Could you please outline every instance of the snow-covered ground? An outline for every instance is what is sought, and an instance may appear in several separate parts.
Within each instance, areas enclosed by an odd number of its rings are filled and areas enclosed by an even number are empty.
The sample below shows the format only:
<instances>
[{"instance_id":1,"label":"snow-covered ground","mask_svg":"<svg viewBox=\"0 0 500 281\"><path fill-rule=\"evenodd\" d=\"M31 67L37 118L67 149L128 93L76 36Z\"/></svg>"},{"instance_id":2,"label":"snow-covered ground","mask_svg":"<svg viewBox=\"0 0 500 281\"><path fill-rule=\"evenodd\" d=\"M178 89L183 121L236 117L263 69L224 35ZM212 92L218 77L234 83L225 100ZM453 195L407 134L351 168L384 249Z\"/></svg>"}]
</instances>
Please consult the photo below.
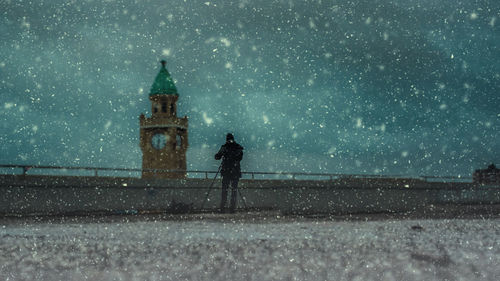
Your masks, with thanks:
<instances>
[{"instance_id":1,"label":"snow-covered ground","mask_svg":"<svg viewBox=\"0 0 500 281\"><path fill-rule=\"evenodd\" d=\"M125 216L96 219L77 217L69 219L54 218L41 220L21 218L0 218L0 280L496 280L500 280L500 219L466 219L405 220L391 219L361 221L357 220L344 221L339 219L282 217L276 214L257 216L248 213L235 215L147 216Z\"/></svg>"}]
</instances>

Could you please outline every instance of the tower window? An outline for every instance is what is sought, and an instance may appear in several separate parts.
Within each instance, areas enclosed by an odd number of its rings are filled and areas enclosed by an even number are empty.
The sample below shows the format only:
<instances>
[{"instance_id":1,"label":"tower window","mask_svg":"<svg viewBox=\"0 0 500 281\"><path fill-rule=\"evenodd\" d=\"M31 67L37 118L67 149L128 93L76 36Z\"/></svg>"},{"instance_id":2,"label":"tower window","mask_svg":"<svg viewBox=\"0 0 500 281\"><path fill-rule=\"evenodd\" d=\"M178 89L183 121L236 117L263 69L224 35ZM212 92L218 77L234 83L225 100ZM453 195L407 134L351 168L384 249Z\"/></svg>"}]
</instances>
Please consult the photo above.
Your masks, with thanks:
<instances>
[{"instance_id":1,"label":"tower window","mask_svg":"<svg viewBox=\"0 0 500 281\"><path fill-rule=\"evenodd\" d=\"M175 115L174 106L174 105L172 102L170 105L170 111L172 115Z\"/></svg>"},{"instance_id":2,"label":"tower window","mask_svg":"<svg viewBox=\"0 0 500 281\"><path fill-rule=\"evenodd\" d=\"M153 107L153 112L156 113L158 112L158 107L156 106Z\"/></svg>"},{"instance_id":3,"label":"tower window","mask_svg":"<svg viewBox=\"0 0 500 281\"><path fill-rule=\"evenodd\" d=\"M162 112L166 113L167 111L167 107L166 103L162 103Z\"/></svg>"},{"instance_id":4,"label":"tower window","mask_svg":"<svg viewBox=\"0 0 500 281\"><path fill-rule=\"evenodd\" d=\"M177 148L181 148L182 144L182 137L180 135L176 135L176 146Z\"/></svg>"}]
</instances>

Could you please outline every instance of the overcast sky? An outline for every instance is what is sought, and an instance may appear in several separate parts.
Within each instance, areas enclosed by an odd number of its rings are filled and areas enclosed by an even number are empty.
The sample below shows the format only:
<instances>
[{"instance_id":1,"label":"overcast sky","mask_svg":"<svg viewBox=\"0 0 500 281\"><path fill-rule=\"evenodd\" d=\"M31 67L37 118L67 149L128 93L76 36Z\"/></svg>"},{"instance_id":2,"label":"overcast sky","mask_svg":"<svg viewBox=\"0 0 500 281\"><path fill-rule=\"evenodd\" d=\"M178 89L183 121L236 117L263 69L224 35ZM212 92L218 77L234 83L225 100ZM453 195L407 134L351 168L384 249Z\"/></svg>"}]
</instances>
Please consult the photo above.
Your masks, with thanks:
<instances>
[{"instance_id":1,"label":"overcast sky","mask_svg":"<svg viewBox=\"0 0 500 281\"><path fill-rule=\"evenodd\" d=\"M142 155L139 146L139 114L150 114L149 90L164 58L179 91L179 116L187 115L189 119L188 169L217 169L219 163L212 158L230 131L245 149L242 166L245 171L303 171L308 172L425 175L471 175L472 171L500 161L500 1L375 0L365 1L271 1L267 0L217 1L58 1L49 1L0 1L0 139L1 143L0 164L28 164L140 168Z\"/></svg>"}]
</instances>

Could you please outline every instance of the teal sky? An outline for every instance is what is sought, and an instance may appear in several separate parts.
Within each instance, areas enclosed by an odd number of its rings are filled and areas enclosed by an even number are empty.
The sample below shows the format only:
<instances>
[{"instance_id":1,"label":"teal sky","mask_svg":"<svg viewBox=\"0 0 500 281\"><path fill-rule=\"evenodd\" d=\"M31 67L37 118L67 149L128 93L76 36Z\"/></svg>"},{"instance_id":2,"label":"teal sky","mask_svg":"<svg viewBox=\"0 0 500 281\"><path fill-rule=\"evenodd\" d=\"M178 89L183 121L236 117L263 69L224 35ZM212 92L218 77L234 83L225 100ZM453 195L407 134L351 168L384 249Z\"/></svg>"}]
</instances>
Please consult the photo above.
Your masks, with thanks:
<instances>
[{"instance_id":1,"label":"teal sky","mask_svg":"<svg viewBox=\"0 0 500 281\"><path fill-rule=\"evenodd\" d=\"M263 1L125 1L37 1L31 4L23 1L1 1L0 6L0 116L0 164L28 164L140 168L139 114L150 114L149 92L163 58L179 92L179 116L189 116L189 134L188 169L216 170L218 165L213 156L229 131L246 148L242 168L247 171L296 171L313 172L424 175L470 175L474 169L500 162L500 2L496 1Z\"/></svg>"}]
</instances>

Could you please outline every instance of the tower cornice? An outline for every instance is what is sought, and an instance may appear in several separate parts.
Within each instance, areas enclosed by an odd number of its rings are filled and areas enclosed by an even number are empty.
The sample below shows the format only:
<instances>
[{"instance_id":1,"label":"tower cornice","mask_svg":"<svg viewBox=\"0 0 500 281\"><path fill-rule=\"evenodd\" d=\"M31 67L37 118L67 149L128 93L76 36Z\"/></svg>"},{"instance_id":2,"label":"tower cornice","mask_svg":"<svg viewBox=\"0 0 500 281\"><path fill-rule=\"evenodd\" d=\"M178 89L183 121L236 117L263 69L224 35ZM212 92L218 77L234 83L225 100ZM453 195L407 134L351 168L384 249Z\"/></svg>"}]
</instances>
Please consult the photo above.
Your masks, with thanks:
<instances>
[{"instance_id":1,"label":"tower cornice","mask_svg":"<svg viewBox=\"0 0 500 281\"><path fill-rule=\"evenodd\" d=\"M143 128L162 128L175 127L183 129L187 129L188 127L188 118L186 117L182 118L174 117L165 118L159 117L150 117L152 118L148 118L140 119L140 127Z\"/></svg>"}]
</instances>

